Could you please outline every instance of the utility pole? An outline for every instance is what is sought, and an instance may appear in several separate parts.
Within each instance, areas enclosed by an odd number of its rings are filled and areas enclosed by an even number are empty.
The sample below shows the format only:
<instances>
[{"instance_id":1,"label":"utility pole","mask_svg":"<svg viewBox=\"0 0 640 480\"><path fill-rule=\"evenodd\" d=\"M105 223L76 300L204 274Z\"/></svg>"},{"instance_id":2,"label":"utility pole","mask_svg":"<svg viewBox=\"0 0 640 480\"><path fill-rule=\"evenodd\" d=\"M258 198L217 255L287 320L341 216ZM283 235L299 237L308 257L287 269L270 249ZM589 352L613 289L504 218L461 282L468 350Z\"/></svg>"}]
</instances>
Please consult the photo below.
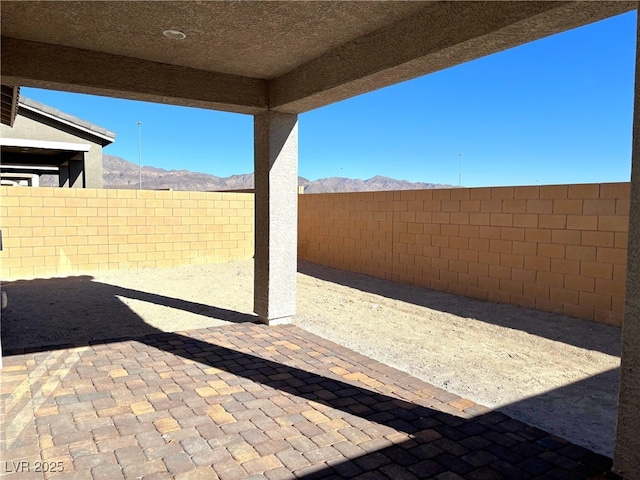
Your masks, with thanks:
<instances>
[{"instance_id":1,"label":"utility pole","mask_svg":"<svg viewBox=\"0 0 640 480\"><path fill-rule=\"evenodd\" d=\"M141 143L141 127L142 123L141 121L137 121L138 128L139 158L139 188L140 190L142 186L141 167L142 150Z\"/></svg>"},{"instance_id":2,"label":"utility pole","mask_svg":"<svg viewBox=\"0 0 640 480\"><path fill-rule=\"evenodd\" d=\"M459 188L461 188L461 183L462 165L462 160L463 154L461 153L458 154L459 158Z\"/></svg>"}]
</instances>

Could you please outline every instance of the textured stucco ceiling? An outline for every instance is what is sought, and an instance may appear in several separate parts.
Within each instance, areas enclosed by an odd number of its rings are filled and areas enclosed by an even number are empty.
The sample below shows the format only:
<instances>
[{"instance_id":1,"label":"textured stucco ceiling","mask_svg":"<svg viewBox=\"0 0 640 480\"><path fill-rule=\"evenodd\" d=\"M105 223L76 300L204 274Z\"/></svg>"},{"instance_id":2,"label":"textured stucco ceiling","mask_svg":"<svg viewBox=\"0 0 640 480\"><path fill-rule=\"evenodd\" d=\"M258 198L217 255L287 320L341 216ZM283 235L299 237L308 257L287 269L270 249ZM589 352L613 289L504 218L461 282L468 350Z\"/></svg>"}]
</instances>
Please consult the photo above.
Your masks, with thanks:
<instances>
[{"instance_id":1,"label":"textured stucco ceiling","mask_svg":"<svg viewBox=\"0 0 640 480\"><path fill-rule=\"evenodd\" d=\"M299 113L452 66L637 8L637 2L629 1L257 1L48 1L32 2L3 0L1 12L2 50L2 84L22 85L255 114L269 109L285 113ZM186 40L170 40L161 35L164 29L178 29L188 34Z\"/></svg>"},{"instance_id":2,"label":"textured stucco ceiling","mask_svg":"<svg viewBox=\"0 0 640 480\"><path fill-rule=\"evenodd\" d=\"M31 2L2 0L2 35L46 43L56 44L170 64L249 77L268 79L278 76L342 44L406 17L427 6L429 2L247 2L129 1ZM188 35L181 41L168 39L161 33L167 29L177 29Z\"/></svg>"}]
</instances>

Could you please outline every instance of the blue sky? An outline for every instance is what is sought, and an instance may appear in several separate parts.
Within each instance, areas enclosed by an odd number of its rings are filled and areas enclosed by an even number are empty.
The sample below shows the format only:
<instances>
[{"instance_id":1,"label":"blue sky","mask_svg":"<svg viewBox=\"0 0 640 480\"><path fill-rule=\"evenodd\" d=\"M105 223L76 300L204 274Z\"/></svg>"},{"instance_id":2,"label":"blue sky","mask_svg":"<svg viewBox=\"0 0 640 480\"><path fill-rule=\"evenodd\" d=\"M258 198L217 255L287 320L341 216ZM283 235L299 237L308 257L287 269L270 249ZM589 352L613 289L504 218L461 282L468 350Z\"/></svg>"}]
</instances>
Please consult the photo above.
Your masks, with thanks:
<instances>
[{"instance_id":1,"label":"blue sky","mask_svg":"<svg viewBox=\"0 0 640 480\"><path fill-rule=\"evenodd\" d=\"M636 17L635 11L452 68L302 114L299 118L299 174L312 180L334 176L366 179L378 175L423 182L458 184L460 152L462 156L462 186L521 185L629 181L630 169ZM21 88L21 94L117 132L116 142L104 152L138 163L138 120L142 122L142 164L168 169L185 169L223 176L253 172L253 120L251 116L27 88Z\"/></svg>"}]
</instances>

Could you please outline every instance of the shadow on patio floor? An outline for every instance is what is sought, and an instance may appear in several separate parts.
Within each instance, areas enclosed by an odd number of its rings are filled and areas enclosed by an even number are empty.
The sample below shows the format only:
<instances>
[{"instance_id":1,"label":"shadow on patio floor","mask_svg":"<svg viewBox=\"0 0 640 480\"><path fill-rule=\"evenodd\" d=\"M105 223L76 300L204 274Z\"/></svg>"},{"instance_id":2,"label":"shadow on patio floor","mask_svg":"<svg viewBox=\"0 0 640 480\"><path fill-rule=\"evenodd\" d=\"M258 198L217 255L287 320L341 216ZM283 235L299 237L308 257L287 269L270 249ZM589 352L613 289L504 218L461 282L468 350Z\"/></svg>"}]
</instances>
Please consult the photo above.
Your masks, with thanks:
<instances>
[{"instance_id":1,"label":"shadow on patio floor","mask_svg":"<svg viewBox=\"0 0 640 480\"><path fill-rule=\"evenodd\" d=\"M157 328L145 322L137 315L132 319L132 310L119 299L131 299L167 308L165 314L171 309L206 317L223 322L257 322L257 316L186 300L98 282L91 276L84 275L74 277L26 280L4 283L3 288L8 292L9 305L2 313L2 345L7 351L26 347L34 352L39 348L45 350L48 345L72 344L115 337L135 337L158 332Z\"/></svg>"},{"instance_id":2,"label":"shadow on patio floor","mask_svg":"<svg viewBox=\"0 0 640 480\"><path fill-rule=\"evenodd\" d=\"M4 422L2 444L5 460L59 458L68 471L90 471L94 477L131 478L164 471L172 475L198 470L226 478L242 478L261 473L270 478L422 478L590 478L607 472L612 461L502 414L487 409L292 326L277 328L245 322L182 333L161 332L145 323L117 297L127 296L232 320L254 320L253 316L101 284L82 277L74 279L26 282L19 284L42 292L44 282L50 282L65 301L58 305L43 305L46 319L57 318L59 327L76 328L72 343L55 347L11 350L16 322L3 323L3 346L7 355L3 377L3 418L12 417L14 422ZM96 303L97 312L89 316L64 306L80 299ZM44 328L44 323L31 323L28 330Z\"/></svg>"}]
</instances>

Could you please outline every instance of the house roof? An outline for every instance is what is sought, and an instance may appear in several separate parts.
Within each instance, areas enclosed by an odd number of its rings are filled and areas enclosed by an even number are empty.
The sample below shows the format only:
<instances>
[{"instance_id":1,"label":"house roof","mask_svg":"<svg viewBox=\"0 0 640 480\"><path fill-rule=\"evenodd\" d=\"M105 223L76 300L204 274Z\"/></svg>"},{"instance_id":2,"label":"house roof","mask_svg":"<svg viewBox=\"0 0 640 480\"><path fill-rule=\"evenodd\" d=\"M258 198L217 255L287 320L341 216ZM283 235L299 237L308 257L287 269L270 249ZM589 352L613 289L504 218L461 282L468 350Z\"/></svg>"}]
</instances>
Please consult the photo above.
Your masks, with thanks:
<instances>
[{"instance_id":1,"label":"house roof","mask_svg":"<svg viewBox=\"0 0 640 480\"><path fill-rule=\"evenodd\" d=\"M103 146L112 143L115 139L116 133L87 121L61 111L55 108L25 97L21 95L18 103L19 109L24 109L35 113L94 136Z\"/></svg>"}]
</instances>

